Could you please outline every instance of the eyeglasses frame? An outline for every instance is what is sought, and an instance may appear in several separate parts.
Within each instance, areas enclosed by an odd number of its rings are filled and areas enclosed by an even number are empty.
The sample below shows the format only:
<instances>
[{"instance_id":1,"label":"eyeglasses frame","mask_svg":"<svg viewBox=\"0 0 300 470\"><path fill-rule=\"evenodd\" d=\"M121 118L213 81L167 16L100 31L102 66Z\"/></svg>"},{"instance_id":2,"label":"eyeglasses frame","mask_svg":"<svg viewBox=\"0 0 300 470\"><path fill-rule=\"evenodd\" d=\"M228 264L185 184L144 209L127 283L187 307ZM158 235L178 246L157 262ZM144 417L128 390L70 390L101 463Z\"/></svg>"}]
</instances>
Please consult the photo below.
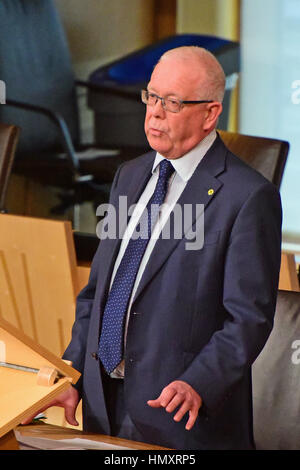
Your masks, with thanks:
<instances>
[{"instance_id":1,"label":"eyeglasses frame","mask_svg":"<svg viewBox=\"0 0 300 470\"><path fill-rule=\"evenodd\" d=\"M176 98L180 105L178 111L173 111L166 109L165 98L161 97L154 93L151 93L153 95L158 99L161 100L162 105L165 110L168 111L175 113L179 113L182 108L182 105L187 104L194 104L211 103L215 101L213 100L181 100ZM143 100L143 94L145 94L145 95L150 93L148 90L144 89L142 89L141 92L141 98L143 103L147 105L149 104L147 102L146 104Z\"/></svg>"}]
</instances>

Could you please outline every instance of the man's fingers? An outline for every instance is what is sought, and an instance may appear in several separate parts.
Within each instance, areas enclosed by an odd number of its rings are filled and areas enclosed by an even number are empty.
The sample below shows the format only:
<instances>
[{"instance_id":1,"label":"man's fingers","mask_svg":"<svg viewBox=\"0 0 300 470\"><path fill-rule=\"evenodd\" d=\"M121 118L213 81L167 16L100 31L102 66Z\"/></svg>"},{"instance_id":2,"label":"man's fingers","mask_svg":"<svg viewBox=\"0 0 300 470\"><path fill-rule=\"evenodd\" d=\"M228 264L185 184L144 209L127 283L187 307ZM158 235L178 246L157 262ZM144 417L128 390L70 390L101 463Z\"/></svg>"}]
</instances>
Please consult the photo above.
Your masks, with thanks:
<instances>
[{"instance_id":1,"label":"man's fingers","mask_svg":"<svg viewBox=\"0 0 300 470\"><path fill-rule=\"evenodd\" d=\"M159 398L155 400L149 400L148 399L147 404L150 406L154 408L162 407L161 406L160 400Z\"/></svg>"},{"instance_id":2,"label":"man's fingers","mask_svg":"<svg viewBox=\"0 0 300 470\"><path fill-rule=\"evenodd\" d=\"M189 411L189 418L187 423L185 427L186 430L190 430L194 425L198 415L198 409L195 409L195 408Z\"/></svg>"},{"instance_id":3,"label":"man's fingers","mask_svg":"<svg viewBox=\"0 0 300 470\"><path fill-rule=\"evenodd\" d=\"M76 408L72 406L66 406L65 409L65 416L66 420L69 424L74 426L78 426L79 424L76 419L75 415L76 411Z\"/></svg>"},{"instance_id":4,"label":"man's fingers","mask_svg":"<svg viewBox=\"0 0 300 470\"><path fill-rule=\"evenodd\" d=\"M21 422L22 425L28 424L32 422L32 421L37 415L41 413L47 409L51 406L55 406L57 403L56 399L54 399L54 400L45 406L41 408L35 413L27 417L23 420Z\"/></svg>"},{"instance_id":5,"label":"man's fingers","mask_svg":"<svg viewBox=\"0 0 300 470\"><path fill-rule=\"evenodd\" d=\"M177 422L181 421L181 420L186 413L190 410L190 403L188 401L184 401L184 402L180 408L175 415L173 419Z\"/></svg>"},{"instance_id":6,"label":"man's fingers","mask_svg":"<svg viewBox=\"0 0 300 470\"><path fill-rule=\"evenodd\" d=\"M65 406L65 417L67 421L70 425L77 426L79 425L75 417L76 408L72 406ZM36 416L44 411L49 408L49 404L47 406L39 410L39 411L23 420L21 423L23 425L30 424L32 421ZM56 405L59 406L56 402L55 405L51 405L54 406Z\"/></svg>"},{"instance_id":7,"label":"man's fingers","mask_svg":"<svg viewBox=\"0 0 300 470\"><path fill-rule=\"evenodd\" d=\"M40 413L35 413L35 414L28 417L21 421L22 426L23 425L30 424L34 418L36 416L38 416L36 415Z\"/></svg>"},{"instance_id":8,"label":"man's fingers","mask_svg":"<svg viewBox=\"0 0 300 470\"><path fill-rule=\"evenodd\" d=\"M166 387L162 392L159 397L155 400L148 400L147 404L152 407L162 407L166 408L169 403L176 394L176 390L175 390L171 387Z\"/></svg>"},{"instance_id":9,"label":"man's fingers","mask_svg":"<svg viewBox=\"0 0 300 470\"><path fill-rule=\"evenodd\" d=\"M174 381L166 387L163 390L160 396L155 400L150 400L147 402L149 406L156 408L163 407L170 413L180 406L173 419L177 422L181 421L184 415L189 411L189 417L185 427L189 431L194 425L197 418L199 409L202 405L202 400L199 394L188 384L182 381Z\"/></svg>"},{"instance_id":10,"label":"man's fingers","mask_svg":"<svg viewBox=\"0 0 300 470\"><path fill-rule=\"evenodd\" d=\"M198 414L198 408L197 406L193 406L192 402L188 399L184 400L184 398L182 395L178 394L171 402L166 409L166 411L170 412L174 411L182 402L182 404L180 408L174 416L174 421L179 422L180 422L186 413L189 412L189 418L186 425L186 429L189 430L193 427L197 418Z\"/></svg>"},{"instance_id":11,"label":"man's fingers","mask_svg":"<svg viewBox=\"0 0 300 470\"><path fill-rule=\"evenodd\" d=\"M184 400L184 396L181 394L177 393L169 403L166 408L166 411L169 412L173 412Z\"/></svg>"},{"instance_id":12,"label":"man's fingers","mask_svg":"<svg viewBox=\"0 0 300 470\"><path fill-rule=\"evenodd\" d=\"M75 415L76 410L79 400L79 395L77 390L73 387L69 387L66 391L63 392L57 397L45 406L37 411L36 413L24 419L20 424L27 424L31 423L32 419L40 413L44 411L50 407L55 406L63 407L65 410L65 417L69 424L76 426L78 425Z\"/></svg>"}]
</instances>

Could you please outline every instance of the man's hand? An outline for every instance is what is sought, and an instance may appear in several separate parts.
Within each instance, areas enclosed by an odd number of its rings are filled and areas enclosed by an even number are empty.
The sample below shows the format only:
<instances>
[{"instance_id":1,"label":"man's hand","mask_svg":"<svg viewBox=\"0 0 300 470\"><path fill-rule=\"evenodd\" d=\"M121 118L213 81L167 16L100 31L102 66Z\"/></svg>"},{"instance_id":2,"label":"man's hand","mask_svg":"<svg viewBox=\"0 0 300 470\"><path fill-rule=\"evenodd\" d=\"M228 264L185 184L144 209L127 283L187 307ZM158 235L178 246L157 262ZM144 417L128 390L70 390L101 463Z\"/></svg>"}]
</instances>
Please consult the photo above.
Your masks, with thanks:
<instances>
[{"instance_id":1,"label":"man's hand","mask_svg":"<svg viewBox=\"0 0 300 470\"><path fill-rule=\"evenodd\" d=\"M155 400L150 400L146 403L153 408L164 407L169 413L174 411L179 405L180 407L173 419L178 422L179 422L186 413L189 412L189 418L185 427L186 430L190 430L193 426L197 418L199 409L202 405L202 400L198 393L187 383L183 381L174 381L163 389L159 397Z\"/></svg>"},{"instance_id":2,"label":"man's hand","mask_svg":"<svg viewBox=\"0 0 300 470\"><path fill-rule=\"evenodd\" d=\"M57 406L65 408L65 417L67 421L70 425L77 426L79 424L76 419L75 416L76 409L79 401L79 396L78 392L74 387L70 386L67 390L63 392L59 395L52 401L38 411L34 414L22 421L21 424L28 424L32 421L35 416L49 408L53 406Z\"/></svg>"}]
</instances>

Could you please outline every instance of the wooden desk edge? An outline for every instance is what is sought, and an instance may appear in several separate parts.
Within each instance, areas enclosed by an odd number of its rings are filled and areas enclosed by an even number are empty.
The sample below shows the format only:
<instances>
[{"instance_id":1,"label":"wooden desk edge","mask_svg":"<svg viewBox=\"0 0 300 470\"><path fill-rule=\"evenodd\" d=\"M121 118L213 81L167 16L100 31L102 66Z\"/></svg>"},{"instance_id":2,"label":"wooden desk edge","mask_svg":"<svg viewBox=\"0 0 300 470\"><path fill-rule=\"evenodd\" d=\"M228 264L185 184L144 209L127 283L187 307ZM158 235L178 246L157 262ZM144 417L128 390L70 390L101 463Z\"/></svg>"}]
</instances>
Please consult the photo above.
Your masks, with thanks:
<instances>
[{"instance_id":1,"label":"wooden desk edge","mask_svg":"<svg viewBox=\"0 0 300 470\"><path fill-rule=\"evenodd\" d=\"M16 428L18 432L25 437L37 437L57 440L66 439L78 438L101 442L117 446L128 447L129 450L133 449L136 450L172 450L167 448L145 443L127 440L125 439L99 434L88 433L74 429L65 428L58 426L42 423L37 423L24 426L21 425Z\"/></svg>"}]
</instances>

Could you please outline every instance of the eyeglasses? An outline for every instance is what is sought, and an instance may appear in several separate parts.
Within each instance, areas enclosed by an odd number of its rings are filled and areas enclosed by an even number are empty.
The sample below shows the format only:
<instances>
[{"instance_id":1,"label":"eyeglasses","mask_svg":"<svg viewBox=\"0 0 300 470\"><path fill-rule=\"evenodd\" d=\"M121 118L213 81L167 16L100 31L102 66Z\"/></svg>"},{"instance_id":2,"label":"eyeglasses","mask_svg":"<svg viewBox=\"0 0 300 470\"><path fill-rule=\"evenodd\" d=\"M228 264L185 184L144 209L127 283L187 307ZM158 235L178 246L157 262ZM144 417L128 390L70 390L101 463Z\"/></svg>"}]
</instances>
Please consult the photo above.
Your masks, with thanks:
<instances>
[{"instance_id":1,"label":"eyeglasses","mask_svg":"<svg viewBox=\"0 0 300 470\"><path fill-rule=\"evenodd\" d=\"M146 90L141 90L141 98L143 103L149 106L154 106L158 100L161 100L162 105L164 109L171 112L176 113L180 112L181 109L184 104L191 104L210 103L214 100L192 100L194 101L181 100L174 98L163 98L157 95Z\"/></svg>"}]
</instances>

